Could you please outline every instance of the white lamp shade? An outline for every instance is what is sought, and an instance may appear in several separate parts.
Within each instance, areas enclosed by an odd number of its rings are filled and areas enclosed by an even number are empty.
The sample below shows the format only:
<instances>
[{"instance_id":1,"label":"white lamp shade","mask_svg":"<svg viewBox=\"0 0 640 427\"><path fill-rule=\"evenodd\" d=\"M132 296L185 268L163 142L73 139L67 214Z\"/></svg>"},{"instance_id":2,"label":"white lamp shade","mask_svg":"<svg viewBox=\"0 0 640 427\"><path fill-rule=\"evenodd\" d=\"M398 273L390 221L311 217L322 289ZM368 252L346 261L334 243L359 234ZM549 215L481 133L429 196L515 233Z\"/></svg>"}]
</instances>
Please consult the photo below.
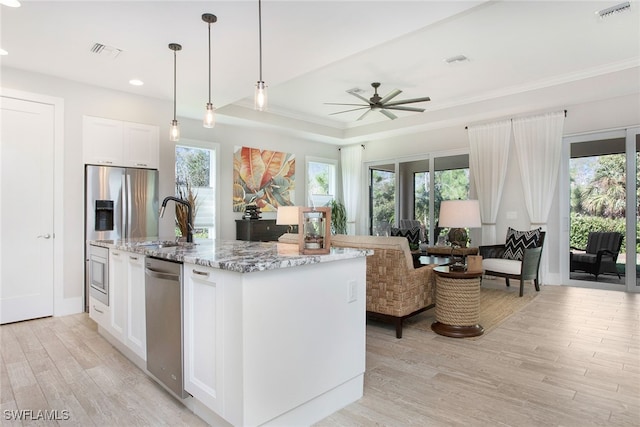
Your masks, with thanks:
<instances>
[{"instance_id":1,"label":"white lamp shade","mask_svg":"<svg viewBox=\"0 0 640 427\"><path fill-rule=\"evenodd\" d=\"M479 204L478 200L449 200L447 201L442 201L440 207L439 219L438 226L445 228L481 228L481 221Z\"/></svg>"},{"instance_id":2,"label":"white lamp shade","mask_svg":"<svg viewBox=\"0 0 640 427\"><path fill-rule=\"evenodd\" d=\"M277 210L276 225L294 225L298 224L299 218L299 206L279 206Z\"/></svg>"}]
</instances>

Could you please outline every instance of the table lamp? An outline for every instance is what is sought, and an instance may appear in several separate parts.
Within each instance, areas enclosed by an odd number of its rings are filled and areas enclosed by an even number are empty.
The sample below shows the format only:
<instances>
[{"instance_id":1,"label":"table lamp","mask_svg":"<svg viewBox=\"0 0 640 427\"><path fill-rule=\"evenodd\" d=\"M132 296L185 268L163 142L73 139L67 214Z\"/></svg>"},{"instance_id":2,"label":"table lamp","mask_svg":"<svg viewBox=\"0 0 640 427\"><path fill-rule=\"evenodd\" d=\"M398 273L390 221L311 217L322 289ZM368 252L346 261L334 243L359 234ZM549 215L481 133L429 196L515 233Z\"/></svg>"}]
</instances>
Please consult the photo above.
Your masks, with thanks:
<instances>
[{"instance_id":1,"label":"table lamp","mask_svg":"<svg viewBox=\"0 0 640 427\"><path fill-rule=\"evenodd\" d=\"M294 225L298 225L299 215L299 206L279 206L277 209L276 225L288 225L289 227L288 233L293 233L294 229Z\"/></svg>"},{"instance_id":2,"label":"table lamp","mask_svg":"<svg viewBox=\"0 0 640 427\"><path fill-rule=\"evenodd\" d=\"M452 246L452 254L455 247L466 247L468 238L465 228L481 228L481 220L478 200L447 200L440 203L439 226L451 228L448 234L449 241ZM461 260L457 260L455 265L462 264Z\"/></svg>"},{"instance_id":3,"label":"table lamp","mask_svg":"<svg viewBox=\"0 0 640 427\"><path fill-rule=\"evenodd\" d=\"M465 228L481 228L481 222L479 204L478 200L447 200L440 203L439 226L445 228L450 228L449 235L449 241L453 246L466 247L468 237Z\"/></svg>"}]
</instances>

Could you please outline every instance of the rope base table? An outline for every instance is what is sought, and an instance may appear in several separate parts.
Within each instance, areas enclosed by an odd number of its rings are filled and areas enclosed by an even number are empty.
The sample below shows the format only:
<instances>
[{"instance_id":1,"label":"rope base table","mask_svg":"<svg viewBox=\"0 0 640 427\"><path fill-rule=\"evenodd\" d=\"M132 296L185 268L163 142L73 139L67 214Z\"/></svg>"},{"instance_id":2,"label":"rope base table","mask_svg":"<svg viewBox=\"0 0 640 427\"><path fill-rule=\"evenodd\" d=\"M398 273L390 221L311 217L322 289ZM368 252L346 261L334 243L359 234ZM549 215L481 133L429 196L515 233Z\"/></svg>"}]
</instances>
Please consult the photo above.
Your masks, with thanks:
<instances>
[{"instance_id":1,"label":"rope base table","mask_svg":"<svg viewBox=\"0 0 640 427\"><path fill-rule=\"evenodd\" d=\"M466 271L450 271L447 266L433 268L436 275L436 295L435 314L436 320L431 327L433 331L441 335L457 338L478 336L483 334L484 328L479 324L480 286L481 271L472 272Z\"/></svg>"}]
</instances>

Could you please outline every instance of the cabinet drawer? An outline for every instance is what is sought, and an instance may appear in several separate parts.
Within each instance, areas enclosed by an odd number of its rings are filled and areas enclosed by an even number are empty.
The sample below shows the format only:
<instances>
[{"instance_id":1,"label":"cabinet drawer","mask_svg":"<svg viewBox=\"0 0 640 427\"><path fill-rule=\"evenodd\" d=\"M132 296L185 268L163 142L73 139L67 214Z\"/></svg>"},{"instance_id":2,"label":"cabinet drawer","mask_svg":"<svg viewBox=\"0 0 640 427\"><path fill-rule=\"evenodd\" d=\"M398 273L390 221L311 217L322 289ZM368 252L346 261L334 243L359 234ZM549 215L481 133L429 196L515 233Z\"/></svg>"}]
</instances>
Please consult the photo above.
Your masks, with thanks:
<instances>
[{"instance_id":1,"label":"cabinet drawer","mask_svg":"<svg viewBox=\"0 0 640 427\"><path fill-rule=\"evenodd\" d=\"M108 327L109 321L109 307L92 297L90 297L89 302L89 314L90 318L103 327Z\"/></svg>"}]
</instances>

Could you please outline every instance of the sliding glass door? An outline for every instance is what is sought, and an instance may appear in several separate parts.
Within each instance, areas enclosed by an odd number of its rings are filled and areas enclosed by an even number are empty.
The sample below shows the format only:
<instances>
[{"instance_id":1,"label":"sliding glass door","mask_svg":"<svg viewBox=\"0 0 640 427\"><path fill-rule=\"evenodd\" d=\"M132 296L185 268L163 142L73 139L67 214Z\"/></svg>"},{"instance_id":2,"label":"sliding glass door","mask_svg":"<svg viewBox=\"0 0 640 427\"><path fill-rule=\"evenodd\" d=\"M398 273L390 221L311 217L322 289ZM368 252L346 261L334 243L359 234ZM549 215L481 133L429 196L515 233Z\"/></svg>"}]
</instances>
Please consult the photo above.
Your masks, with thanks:
<instances>
[{"instance_id":1,"label":"sliding glass door","mask_svg":"<svg viewBox=\"0 0 640 427\"><path fill-rule=\"evenodd\" d=\"M640 241L638 228L640 179L638 164L640 148L640 132L636 129L605 132L566 138L568 145L568 169L569 187L567 196L568 218L568 256L565 276L571 284L589 287L637 291L640 285L640 275L638 269L638 257ZM592 232L609 233L601 237L601 243Z\"/></svg>"},{"instance_id":2,"label":"sliding glass door","mask_svg":"<svg viewBox=\"0 0 640 427\"><path fill-rule=\"evenodd\" d=\"M436 243L437 237L431 238L436 230L440 204L442 200L468 199L470 185L469 176L469 154L448 153L436 155L428 158L406 160L381 164L372 164L368 165L369 183L369 232L373 235L388 235L391 227L398 227L402 219L419 220L425 231L421 241L432 245Z\"/></svg>"}]
</instances>

